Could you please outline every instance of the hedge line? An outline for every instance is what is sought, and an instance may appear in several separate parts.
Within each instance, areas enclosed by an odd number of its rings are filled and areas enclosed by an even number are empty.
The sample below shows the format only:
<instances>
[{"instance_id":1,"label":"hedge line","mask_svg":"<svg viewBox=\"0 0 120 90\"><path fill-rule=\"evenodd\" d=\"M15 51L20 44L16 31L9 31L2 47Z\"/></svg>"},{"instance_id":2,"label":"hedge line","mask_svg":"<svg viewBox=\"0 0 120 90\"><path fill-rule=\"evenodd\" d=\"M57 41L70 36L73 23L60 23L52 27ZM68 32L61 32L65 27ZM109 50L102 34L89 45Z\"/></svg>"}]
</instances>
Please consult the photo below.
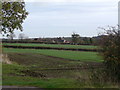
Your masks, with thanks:
<instances>
[{"instance_id":1,"label":"hedge line","mask_svg":"<svg viewBox=\"0 0 120 90\"><path fill-rule=\"evenodd\" d=\"M60 50L65 50L78 51L87 51L96 52L100 52L102 50L94 49L82 49L68 48L63 48L49 47L38 47L34 46L36 47L30 46L19 46L7 45L3 45L3 47L8 48L14 48L27 49L47 49Z\"/></svg>"}]
</instances>

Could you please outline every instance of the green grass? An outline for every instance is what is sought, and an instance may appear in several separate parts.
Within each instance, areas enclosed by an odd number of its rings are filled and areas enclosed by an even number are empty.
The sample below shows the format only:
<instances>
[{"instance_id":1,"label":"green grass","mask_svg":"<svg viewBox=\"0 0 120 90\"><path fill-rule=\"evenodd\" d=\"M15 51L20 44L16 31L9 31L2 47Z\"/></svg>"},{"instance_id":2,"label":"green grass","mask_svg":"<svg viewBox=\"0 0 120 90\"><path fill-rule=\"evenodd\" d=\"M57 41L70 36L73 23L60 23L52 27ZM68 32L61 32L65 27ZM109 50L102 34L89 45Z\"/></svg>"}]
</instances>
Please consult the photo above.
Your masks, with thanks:
<instances>
[{"instance_id":1,"label":"green grass","mask_svg":"<svg viewBox=\"0 0 120 90\"><path fill-rule=\"evenodd\" d=\"M31 72L39 70L39 68L40 62L38 65L36 62L37 67L35 68L30 67L32 66L32 61L31 64L27 65L23 65L23 64L18 62L15 64L3 64L3 78L2 76L3 80L3 85L18 86L28 86L44 88L74 88L87 87L91 87L82 81L78 82L77 77L78 79L79 75L84 76L86 79L86 76L89 74L85 74L84 75L83 70L67 70L63 71L65 70L56 71L58 70L52 71L54 70L48 70L40 71L38 72L46 75L48 75L44 78L40 77L37 77L29 76L29 74L26 74L20 71L24 71L29 69L30 71ZM16 60L14 59L13 61L15 62L17 59L22 60L22 58L18 57L16 53L15 56L16 54ZM31 59L29 59L26 61L30 63ZM34 60L34 56L30 56L29 58L33 58ZM35 59L35 61L40 61L39 59ZM59 64L59 59L55 62L58 62ZM61 63L65 65L66 65L66 61L65 63ZM45 61L44 63L43 61L44 65L46 65ZM58 65L56 64L54 68ZM23 55L20 57L24 57ZM52 59L56 60L55 58ZM84 72L86 72L85 69ZM68 61L71 62L73 61ZM48 64L47 66L49 67ZM75 67L75 64L74 65Z\"/></svg>"},{"instance_id":2,"label":"green grass","mask_svg":"<svg viewBox=\"0 0 120 90\"><path fill-rule=\"evenodd\" d=\"M54 68L63 68L78 67L91 65L94 63L95 64L99 64L101 63L91 62L84 62L73 60L59 58L51 57L45 55L41 55L40 52L42 50L37 50L15 49L8 49L4 48L4 53L7 53L8 57L12 62L12 64L4 64L3 62L2 69L3 69L2 78L3 82L1 83L6 86L17 86L24 87L22 86L29 87L29 86L31 87L50 88L101 88L105 87L110 88L117 88L120 86L116 84L116 85L106 83L103 85L102 86L100 81L100 83L98 82L100 85L97 84L97 86L93 84L92 83L89 78L91 74L91 73L90 69L86 69L68 70L49 70L47 69ZM34 74L38 75L40 74L45 75L45 77L33 76ZM42 51L44 51L43 49Z\"/></svg>"},{"instance_id":3,"label":"green grass","mask_svg":"<svg viewBox=\"0 0 120 90\"><path fill-rule=\"evenodd\" d=\"M32 46L36 47L34 46L46 47L50 47L63 48L68 48L81 49L97 49L98 47L97 46L87 45L67 45L53 44L35 44L21 43L3 43L3 45L9 45L22 46Z\"/></svg>"},{"instance_id":4,"label":"green grass","mask_svg":"<svg viewBox=\"0 0 120 90\"><path fill-rule=\"evenodd\" d=\"M18 71L26 69L25 68L24 66L15 64L7 65L9 64L3 64L3 75L2 79L3 77L3 83L2 81L3 85L19 86L33 86L43 88L67 88L67 87L71 88L80 87L74 84L77 84L75 83L76 81L72 79L68 78L64 79L66 78L48 78L50 79L46 78L46 79L36 77L24 76L25 77L21 76L23 74Z\"/></svg>"},{"instance_id":5,"label":"green grass","mask_svg":"<svg viewBox=\"0 0 120 90\"><path fill-rule=\"evenodd\" d=\"M73 70L69 69L71 70L51 70L49 69L66 68L75 68L79 67L78 68L82 66L82 67L88 65L86 66L90 65L91 67L92 63L85 63L78 61L72 61L67 59L63 59L51 57L46 56L34 53L35 54L31 53L7 53L8 57L10 60L11 62L12 60L12 65L7 65L9 66L5 65L7 64L3 65L3 69L6 70L2 72L5 74L8 74L16 76L19 75L24 75L24 74L28 76L31 76L31 72L33 77L34 76L33 73L37 75L38 75L38 73L44 73L42 74L49 78L68 78L68 77L73 79L74 78L78 77L80 75L78 74L84 71L82 70L76 70L78 69ZM18 72L22 70L23 70L29 73ZM100 63L93 63L96 64L102 64ZM37 77L39 76L35 76ZM28 70L30 71L27 71Z\"/></svg>"},{"instance_id":6,"label":"green grass","mask_svg":"<svg viewBox=\"0 0 120 90\"><path fill-rule=\"evenodd\" d=\"M51 57L44 55L42 55L38 53L22 53L18 52L20 53L7 53L8 56L11 61L22 65L34 67L45 68L50 68L48 69L53 68L62 68L71 67L75 67L79 66L81 66L79 65L84 63L79 61L74 61L66 59L57 58Z\"/></svg>"},{"instance_id":7,"label":"green grass","mask_svg":"<svg viewBox=\"0 0 120 90\"><path fill-rule=\"evenodd\" d=\"M28 49L15 49L7 48L3 48L3 52L18 53L18 52L29 53L37 53L45 55L57 57L66 59L75 60L85 61L92 62L102 62L103 60L101 56L99 56L97 52L85 52L75 51L71 51L57 50L42 50Z\"/></svg>"},{"instance_id":8,"label":"green grass","mask_svg":"<svg viewBox=\"0 0 120 90\"><path fill-rule=\"evenodd\" d=\"M88 72L90 71L85 71L85 70L81 72L82 71L76 71L78 72L72 71L71 74L75 75L74 77L76 78L71 78L69 74L64 75L62 75L67 77L68 78L60 77L55 78L45 77L47 78L34 77L26 75L27 76L23 76L22 77L23 73L19 71L24 70L28 67L26 67L21 65L15 64L3 64L3 70L2 83L3 87L4 85L7 86L18 86L22 87L25 86L30 87L28 86L33 87L48 88L120 88L119 85L115 84L114 86L112 83L106 84L106 83L103 85L97 85L97 86L93 84L92 83L92 82L87 79L83 79L87 77L85 76L90 76L87 73ZM85 73L87 74L83 73L83 72L87 72ZM98 83L102 84L99 82L98 82ZM54 72L53 74L55 74Z\"/></svg>"}]
</instances>

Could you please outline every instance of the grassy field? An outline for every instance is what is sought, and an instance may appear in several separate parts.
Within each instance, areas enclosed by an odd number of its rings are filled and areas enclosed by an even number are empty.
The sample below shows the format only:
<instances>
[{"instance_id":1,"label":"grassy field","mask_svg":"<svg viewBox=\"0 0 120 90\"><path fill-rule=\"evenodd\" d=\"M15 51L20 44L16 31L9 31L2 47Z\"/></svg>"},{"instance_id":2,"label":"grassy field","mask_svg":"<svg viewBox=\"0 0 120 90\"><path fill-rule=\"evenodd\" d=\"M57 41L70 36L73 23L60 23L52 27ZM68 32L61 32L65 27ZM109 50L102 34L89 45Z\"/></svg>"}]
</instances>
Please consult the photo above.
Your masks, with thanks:
<instances>
[{"instance_id":1,"label":"grassy field","mask_svg":"<svg viewBox=\"0 0 120 90\"><path fill-rule=\"evenodd\" d=\"M28 49L17 49L5 48L4 47L3 52L20 53L18 52L27 53L37 53L45 55L57 57L62 58L73 60L85 61L92 62L102 62L103 60L101 56L99 56L97 52L85 52L75 51L71 51L57 50L42 50Z\"/></svg>"},{"instance_id":2,"label":"grassy field","mask_svg":"<svg viewBox=\"0 0 120 90\"><path fill-rule=\"evenodd\" d=\"M67 70L48 70L51 68L62 68L79 67L85 67L89 65L95 64L99 64L100 63L92 62L93 63L77 61L73 60L51 57L39 54L39 53L17 52L17 53L8 51L10 52L6 52L11 62L12 60L12 64L7 64L3 63L3 85L18 86L28 86L44 88L97 88L109 87L114 88L119 87L119 86L106 83L105 84L101 84L101 82L94 84L89 78L91 74L91 69L85 69ZM11 51L13 50L11 49L10 49Z\"/></svg>"},{"instance_id":3,"label":"grassy field","mask_svg":"<svg viewBox=\"0 0 120 90\"><path fill-rule=\"evenodd\" d=\"M50 47L63 48L68 48L81 49L97 49L98 47L97 46L87 45L67 45L53 44L34 44L20 43L3 43L3 45L9 45L22 46L32 46L37 47L35 46L46 47Z\"/></svg>"},{"instance_id":4,"label":"grassy field","mask_svg":"<svg viewBox=\"0 0 120 90\"><path fill-rule=\"evenodd\" d=\"M37 74L41 74L46 75L45 77L35 76L30 76L29 72L34 73L36 73L36 69L34 69L34 71L27 67L21 66L23 65L11 64L12 65L3 64L3 85L18 86L27 86L27 87L31 86L43 88L94 88L99 87L97 88L102 87L116 87L116 86L104 84L104 86L98 85L92 85L91 81L88 79L89 73L90 72L86 70L86 71L81 70L61 71L44 71L40 72L42 71L37 72ZM29 69L31 70L27 73L22 72L28 69Z\"/></svg>"},{"instance_id":5,"label":"grassy field","mask_svg":"<svg viewBox=\"0 0 120 90\"><path fill-rule=\"evenodd\" d=\"M117 85L113 85L110 83L100 83L102 82L95 83L90 79L93 69L90 67L99 66L94 69L95 70L101 68L102 62L103 60L101 56L96 52L75 51L58 50L54 50L40 49L39 50L35 49L21 49L7 48L3 48L3 53L6 54L7 54L8 61L9 61L12 63L10 64L3 63L2 67L3 71L3 78L2 76L3 83L1 84L8 86L21 86L47 88L105 88L109 87L113 88L120 87ZM75 69L70 69L73 68Z\"/></svg>"},{"instance_id":6,"label":"grassy field","mask_svg":"<svg viewBox=\"0 0 120 90\"><path fill-rule=\"evenodd\" d=\"M80 67L83 65L88 64L78 61L73 61L66 59L57 58L45 56L46 55L41 55L37 53L25 53L21 52L17 53L6 52L9 58L13 63L11 64L3 64L3 85L11 85L16 86L14 85L21 86L34 86L42 88L74 88L85 87L89 87L91 86L87 85L81 81L78 80L80 74L82 78L84 75L86 80L88 76L87 76L89 72L83 72L83 70L48 70L46 69L55 68L65 68L76 67Z\"/></svg>"},{"instance_id":7,"label":"grassy field","mask_svg":"<svg viewBox=\"0 0 120 90\"><path fill-rule=\"evenodd\" d=\"M55 78L50 78L49 76L42 78L44 77L35 76L37 77L31 76L28 74L23 73L22 71L25 71L26 69L30 69L21 65L13 64L9 65L5 64L3 64L3 85L23 86L31 86L43 88L65 88L69 87L72 88L79 87L79 86L74 84L78 83L73 79L67 78L59 78L61 77ZM30 72L32 72L31 70ZM39 73L41 73L40 71ZM47 74L49 74L48 72Z\"/></svg>"}]
</instances>

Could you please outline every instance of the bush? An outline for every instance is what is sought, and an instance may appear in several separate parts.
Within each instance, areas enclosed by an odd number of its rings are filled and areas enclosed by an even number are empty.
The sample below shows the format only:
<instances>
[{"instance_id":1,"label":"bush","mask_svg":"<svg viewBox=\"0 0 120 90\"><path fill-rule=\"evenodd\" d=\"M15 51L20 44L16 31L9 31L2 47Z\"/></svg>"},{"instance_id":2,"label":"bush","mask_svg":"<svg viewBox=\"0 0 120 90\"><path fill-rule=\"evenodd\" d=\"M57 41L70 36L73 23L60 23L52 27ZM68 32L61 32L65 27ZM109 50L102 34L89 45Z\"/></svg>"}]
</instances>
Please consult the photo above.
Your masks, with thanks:
<instances>
[{"instance_id":1,"label":"bush","mask_svg":"<svg viewBox=\"0 0 120 90\"><path fill-rule=\"evenodd\" d=\"M115 81L120 82L120 33L119 26L117 27L111 27L109 25L107 29L103 28L101 29L105 30L105 32L102 36L100 46L102 48L103 52L101 53L104 58L104 63L106 68L106 72L109 77L111 77L111 80Z\"/></svg>"}]
</instances>

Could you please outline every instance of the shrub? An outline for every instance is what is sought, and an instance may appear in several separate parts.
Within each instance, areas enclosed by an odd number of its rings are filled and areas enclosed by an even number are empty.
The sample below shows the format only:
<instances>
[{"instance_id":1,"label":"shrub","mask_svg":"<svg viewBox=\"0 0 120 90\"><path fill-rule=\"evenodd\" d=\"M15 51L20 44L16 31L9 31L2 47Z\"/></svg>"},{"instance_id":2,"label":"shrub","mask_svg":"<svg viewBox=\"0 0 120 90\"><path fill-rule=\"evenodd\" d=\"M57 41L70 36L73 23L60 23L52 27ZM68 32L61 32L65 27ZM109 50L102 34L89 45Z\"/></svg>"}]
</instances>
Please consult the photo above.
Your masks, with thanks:
<instances>
[{"instance_id":1,"label":"shrub","mask_svg":"<svg viewBox=\"0 0 120 90\"><path fill-rule=\"evenodd\" d=\"M116 81L120 81L120 33L119 26L115 27L108 26L108 27L107 29L103 28L100 29L103 29L105 31L103 35L102 36L100 46L102 48L103 52L101 54L104 58L104 63L106 68L106 72L109 77L111 77L111 80Z\"/></svg>"}]
</instances>

